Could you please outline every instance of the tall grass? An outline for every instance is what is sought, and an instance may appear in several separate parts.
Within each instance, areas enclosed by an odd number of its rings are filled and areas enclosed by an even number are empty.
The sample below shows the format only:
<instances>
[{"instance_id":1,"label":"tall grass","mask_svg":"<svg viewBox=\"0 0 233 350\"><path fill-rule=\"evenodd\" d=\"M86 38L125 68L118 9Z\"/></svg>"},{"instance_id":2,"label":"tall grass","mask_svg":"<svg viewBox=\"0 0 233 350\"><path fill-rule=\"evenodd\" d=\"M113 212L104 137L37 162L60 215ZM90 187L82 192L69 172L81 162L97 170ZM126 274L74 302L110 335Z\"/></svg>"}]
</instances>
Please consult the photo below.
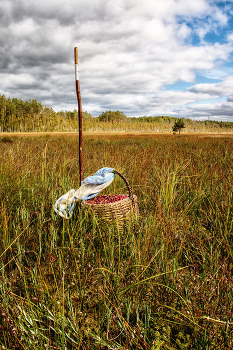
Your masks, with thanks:
<instances>
[{"instance_id":1,"label":"tall grass","mask_svg":"<svg viewBox=\"0 0 233 350\"><path fill-rule=\"evenodd\" d=\"M130 224L120 233L115 225L106 226L77 205L73 218L68 221L62 219L53 212L53 205L57 198L72 188L77 188L79 180L78 163L78 138L73 136L16 137L0 139L0 203L1 207L0 220L0 346L4 349L187 349L231 349L233 344L232 335L232 289L233 285L232 274L232 140L225 138L210 138L163 136L84 136L84 176L90 175L103 166L110 166L125 174L139 200L140 216L134 225ZM126 191L121 178L116 178L105 193L122 193Z\"/></svg>"}]
</instances>

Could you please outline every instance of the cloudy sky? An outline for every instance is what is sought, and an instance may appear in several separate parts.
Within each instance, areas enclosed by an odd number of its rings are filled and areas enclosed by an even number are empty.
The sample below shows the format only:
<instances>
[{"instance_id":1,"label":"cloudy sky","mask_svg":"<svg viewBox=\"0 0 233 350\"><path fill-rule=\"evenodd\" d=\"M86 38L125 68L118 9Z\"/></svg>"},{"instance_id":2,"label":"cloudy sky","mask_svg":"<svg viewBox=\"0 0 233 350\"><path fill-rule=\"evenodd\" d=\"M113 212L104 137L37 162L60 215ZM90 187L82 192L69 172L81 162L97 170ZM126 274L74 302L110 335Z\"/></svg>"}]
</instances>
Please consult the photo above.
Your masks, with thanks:
<instances>
[{"instance_id":1,"label":"cloudy sky","mask_svg":"<svg viewBox=\"0 0 233 350\"><path fill-rule=\"evenodd\" d=\"M57 111L77 109L74 68L74 46L79 48L79 74L83 109L96 116L106 110L121 110L128 116L148 116L165 115L203 119L233 121L233 1L196 0L48 0L0 0L0 95L28 100L34 98Z\"/></svg>"}]
</instances>

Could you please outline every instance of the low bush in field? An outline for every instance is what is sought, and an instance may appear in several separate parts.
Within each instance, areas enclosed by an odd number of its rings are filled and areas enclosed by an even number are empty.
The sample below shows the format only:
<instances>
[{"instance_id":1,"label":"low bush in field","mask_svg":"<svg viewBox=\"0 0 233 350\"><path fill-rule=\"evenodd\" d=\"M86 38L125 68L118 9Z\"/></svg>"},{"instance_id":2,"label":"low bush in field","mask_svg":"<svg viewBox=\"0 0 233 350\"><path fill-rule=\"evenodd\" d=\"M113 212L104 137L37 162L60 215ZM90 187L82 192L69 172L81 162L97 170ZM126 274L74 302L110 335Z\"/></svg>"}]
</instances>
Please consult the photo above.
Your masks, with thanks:
<instances>
[{"instance_id":1,"label":"low bush in field","mask_svg":"<svg viewBox=\"0 0 233 350\"><path fill-rule=\"evenodd\" d=\"M0 344L3 349L185 349L232 349L232 289L233 285L232 270L233 257L232 246L232 139L162 136L116 136L85 136L84 141L84 177L92 174L104 166L110 166L126 175L139 201L140 217L134 224L128 224L122 233L114 226L105 225L90 215L77 204L74 215L69 221L62 219L53 212L53 205L59 197L70 189L79 187L78 156L78 140L77 136L23 138L14 137L14 142L0 142L0 176L1 180L0 245ZM116 177L113 183L102 195L126 193L123 181Z\"/></svg>"}]
</instances>

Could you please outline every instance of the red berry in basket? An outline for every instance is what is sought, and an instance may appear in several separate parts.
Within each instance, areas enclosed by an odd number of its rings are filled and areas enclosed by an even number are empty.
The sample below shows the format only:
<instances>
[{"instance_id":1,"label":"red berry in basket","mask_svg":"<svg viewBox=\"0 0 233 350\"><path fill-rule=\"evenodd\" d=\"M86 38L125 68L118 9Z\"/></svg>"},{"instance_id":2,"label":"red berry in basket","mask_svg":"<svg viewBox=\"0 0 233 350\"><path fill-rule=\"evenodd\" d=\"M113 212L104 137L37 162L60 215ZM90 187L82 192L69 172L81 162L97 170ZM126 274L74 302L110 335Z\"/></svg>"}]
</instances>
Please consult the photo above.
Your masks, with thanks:
<instances>
[{"instance_id":1,"label":"red berry in basket","mask_svg":"<svg viewBox=\"0 0 233 350\"><path fill-rule=\"evenodd\" d=\"M96 196L96 197L92 199L87 201L87 203L92 204L105 204L114 203L124 199L128 197L127 195L122 195L115 194L111 195L102 195Z\"/></svg>"}]
</instances>

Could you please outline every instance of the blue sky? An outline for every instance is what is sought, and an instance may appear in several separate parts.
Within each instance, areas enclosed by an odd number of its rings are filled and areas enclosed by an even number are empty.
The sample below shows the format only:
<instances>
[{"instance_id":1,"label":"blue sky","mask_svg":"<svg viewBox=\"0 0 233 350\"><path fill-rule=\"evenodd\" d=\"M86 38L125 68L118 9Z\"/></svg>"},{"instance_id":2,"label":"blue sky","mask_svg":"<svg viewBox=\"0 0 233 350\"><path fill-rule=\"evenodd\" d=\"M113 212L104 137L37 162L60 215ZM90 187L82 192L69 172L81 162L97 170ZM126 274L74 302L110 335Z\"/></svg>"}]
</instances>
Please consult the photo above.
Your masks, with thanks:
<instances>
[{"instance_id":1,"label":"blue sky","mask_svg":"<svg viewBox=\"0 0 233 350\"><path fill-rule=\"evenodd\" d=\"M79 74L83 109L96 116L107 110L121 110L128 116L148 116L165 115L203 119L233 121L233 1L195 0L148 0L144 2L138 0L54 0L45 3L38 0L2 0L0 4L0 94L25 100L35 98L55 110L74 110L77 106L74 77L74 59L73 54L75 45L79 50Z\"/></svg>"}]
</instances>

